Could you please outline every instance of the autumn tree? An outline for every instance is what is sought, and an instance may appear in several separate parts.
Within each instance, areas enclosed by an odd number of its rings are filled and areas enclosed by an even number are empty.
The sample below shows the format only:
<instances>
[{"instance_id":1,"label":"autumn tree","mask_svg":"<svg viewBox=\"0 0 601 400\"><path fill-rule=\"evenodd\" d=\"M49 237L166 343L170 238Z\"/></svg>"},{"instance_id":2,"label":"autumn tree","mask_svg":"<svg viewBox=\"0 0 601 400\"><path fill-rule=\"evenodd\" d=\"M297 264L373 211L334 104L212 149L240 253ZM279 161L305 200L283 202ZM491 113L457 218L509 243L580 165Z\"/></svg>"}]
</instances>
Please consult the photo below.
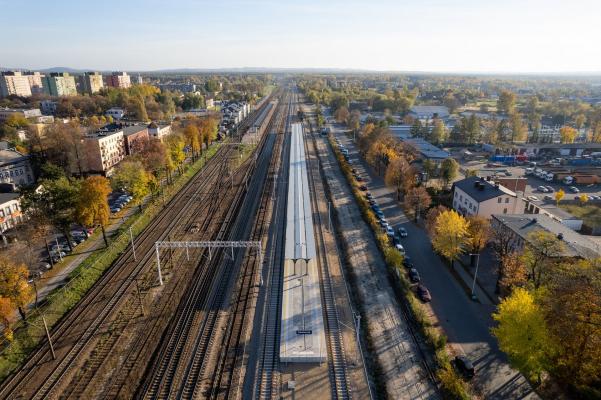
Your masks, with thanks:
<instances>
[{"instance_id":1,"label":"autumn tree","mask_svg":"<svg viewBox=\"0 0 601 400\"><path fill-rule=\"evenodd\" d=\"M430 208L427 213L425 223L426 230L428 234L431 238L435 235L436 220L442 212L448 211L448 208L442 205L438 205L438 206Z\"/></svg>"},{"instance_id":2,"label":"autumn tree","mask_svg":"<svg viewBox=\"0 0 601 400\"><path fill-rule=\"evenodd\" d=\"M498 341L500 349L509 356L511 364L530 378L537 378L540 383L542 372L546 370L549 364L550 354L554 346L547 333L547 326L544 316L544 312L535 300L535 296L523 288L516 288L510 296L504 299L498 307L498 311L493 314L493 319L499 324L491 330Z\"/></svg>"},{"instance_id":3,"label":"autumn tree","mask_svg":"<svg viewBox=\"0 0 601 400\"><path fill-rule=\"evenodd\" d=\"M342 106L335 110L334 116L337 122L340 123L345 123L350 115L347 107L343 106Z\"/></svg>"},{"instance_id":4,"label":"autumn tree","mask_svg":"<svg viewBox=\"0 0 601 400\"><path fill-rule=\"evenodd\" d=\"M449 183L457 177L459 169L459 165L455 159L451 158L447 158L441 163L440 172L441 177L444 183L445 187L448 187Z\"/></svg>"},{"instance_id":5,"label":"autumn tree","mask_svg":"<svg viewBox=\"0 0 601 400\"><path fill-rule=\"evenodd\" d=\"M404 158L400 157L391 159L386 170L385 179L386 184L395 188L397 195L397 199L400 200L402 194L406 192L409 188L413 186L415 182L415 171Z\"/></svg>"},{"instance_id":6,"label":"autumn tree","mask_svg":"<svg viewBox=\"0 0 601 400\"><path fill-rule=\"evenodd\" d=\"M422 166L423 172L427 174L427 176L428 180L434 177L437 169L437 164L433 161L429 159L425 159L422 164Z\"/></svg>"},{"instance_id":7,"label":"autumn tree","mask_svg":"<svg viewBox=\"0 0 601 400\"><path fill-rule=\"evenodd\" d=\"M187 145L191 147L192 152L192 156L194 160L200 149L200 133L198 129L194 124L190 123L186 127L183 132L186 139Z\"/></svg>"},{"instance_id":8,"label":"autumn tree","mask_svg":"<svg viewBox=\"0 0 601 400\"><path fill-rule=\"evenodd\" d=\"M219 121L215 117L211 116L212 117L203 118L200 120L200 124L199 129L202 140L207 148L213 141L217 139Z\"/></svg>"},{"instance_id":9,"label":"autumn tree","mask_svg":"<svg viewBox=\"0 0 601 400\"><path fill-rule=\"evenodd\" d=\"M170 135L165 139L165 143L167 148L168 158L167 162L172 161L174 168L178 168L181 174L181 170L184 160L185 162L185 154L184 150L185 144L184 140L178 135ZM169 167L169 163L167 166Z\"/></svg>"},{"instance_id":10,"label":"autumn tree","mask_svg":"<svg viewBox=\"0 0 601 400\"><path fill-rule=\"evenodd\" d=\"M453 210L450 210L442 212L437 216L434 229L434 234L431 239L434 249L450 261L452 268L454 262L466 248L469 244L470 239L469 234L469 222L463 217Z\"/></svg>"},{"instance_id":11,"label":"autumn tree","mask_svg":"<svg viewBox=\"0 0 601 400\"><path fill-rule=\"evenodd\" d=\"M564 190L563 189L559 189L555 194L554 196L556 201L556 206L559 206L559 202L564 198L565 194Z\"/></svg>"},{"instance_id":12,"label":"autumn tree","mask_svg":"<svg viewBox=\"0 0 601 400\"><path fill-rule=\"evenodd\" d=\"M84 226L100 225L101 227L105 244L108 248L108 242L106 236L105 228L109 221L110 212L108 204L108 196L111 192L111 188L109 180L101 176L92 176L85 179L81 184L77 198L76 209L76 218L78 222Z\"/></svg>"},{"instance_id":13,"label":"autumn tree","mask_svg":"<svg viewBox=\"0 0 601 400\"><path fill-rule=\"evenodd\" d=\"M431 131L428 133L427 138L428 141L435 144L439 144L447 140L447 130L444 123L441 119L437 119L434 121L434 125Z\"/></svg>"},{"instance_id":14,"label":"autumn tree","mask_svg":"<svg viewBox=\"0 0 601 400\"><path fill-rule=\"evenodd\" d=\"M589 198L587 194L583 194L578 197L578 198L581 204L582 205L586 204L589 200Z\"/></svg>"},{"instance_id":15,"label":"autumn tree","mask_svg":"<svg viewBox=\"0 0 601 400\"><path fill-rule=\"evenodd\" d=\"M560 135L562 144L563 143L574 143L575 140L578 132L573 128L569 126L563 126L560 130Z\"/></svg>"},{"instance_id":16,"label":"autumn tree","mask_svg":"<svg viewBox=\"0 0 601 400\"><path fill-rule=\"evenodd\" d=\"M26 307L33 298L33 293L28 283L29 272L26 266L11 259L4 256L0 256L0 318L3 322L5 336L9 337L13 336L10 327L16 309L24 320L26 317Z\"/></svg>"},{"instance_id":17,"label":"autumn tree","mask_svg":"<svg viewBox=\"0 0 601 400\"><path fill-rule=\"evenodd\" d=\"M557 261L557 259L565 250L565 246L561 240L554 234L543 230L535 230L527 234L526 245L522 256L522 260L527 272L529 280L536 290L545 282L552 271L554 265Z\"/></svg>"},{"instance_id":18,"label":"autumn tree","mask_svg":"<svg viewBox=\"0 0 601 400\"><path fill-rule=\"evenodd\" d=\"M467 217L469 223L468 232L469 237L468 250L471 254L478 255L470 257L472 268L475 262L475 257L479 257L481 252L486 246L490 238L490 224L488 219L476 215Z\"/></svg>"},{"instance_id":19,"label":"autumn tree","mask_svg":"<svg viewBox=\"0 0 601 400\"><path fill-rule=\"evenodd\" d=\"M431 198L429 194L426 189L422 186L420 186L411 188L405 195L404 202L405 209L409 211L414 214L415 221L417 222L419 215L425 210L427 210L431 203Z\"/></svg>"},{"instance_id":20,"label":"autumn tree","mask_svg":"<svg viewBox=\"0 0 601 400\"><path fill-rule=\"evenodd\" d=\"M499 95L497 103L497 108L498 112L506 114L510 114L514 112L516 101L516 96L513 92L506 90L502 90Z\"/></svg>"},{"instance_id":21,"label":"autumn tree","mask_svg":"<svg viewBox=\"0 0 601 400\"><path fill-rule=\"evenodd\" d=\"M513 113L511 116L511 124L512 142L524 142L527 138L527 127L522 120L522 116L518 113Z\"/></svg>"},{"instance_id":22,"label":"autumn tree","mask_svg":"<svg viewBox=\"0 0 601 400\"><path fill-rule=\"evenodd\" d=\"M504 256L500 262L499 271L498 289L501 293L503 295L509 294L514 287L521 287L525 285L527 281L527 276L525 267L519 254L512 252Z\"/></svg>"},{"instance_id":23,"label":"autumn tree","mask_svg":"<svg viewBox=\"0 0 601 400\"><path fill-rule=\"evenodd\" d=\"M115 167L115 171L111 179L112 187L117 190L119 189L128 191L133 196L133 203L140 206L145 196L149 194L149 179L148 174L141 163L137 161L123 161Z\"/></svg>"}]
</instances>

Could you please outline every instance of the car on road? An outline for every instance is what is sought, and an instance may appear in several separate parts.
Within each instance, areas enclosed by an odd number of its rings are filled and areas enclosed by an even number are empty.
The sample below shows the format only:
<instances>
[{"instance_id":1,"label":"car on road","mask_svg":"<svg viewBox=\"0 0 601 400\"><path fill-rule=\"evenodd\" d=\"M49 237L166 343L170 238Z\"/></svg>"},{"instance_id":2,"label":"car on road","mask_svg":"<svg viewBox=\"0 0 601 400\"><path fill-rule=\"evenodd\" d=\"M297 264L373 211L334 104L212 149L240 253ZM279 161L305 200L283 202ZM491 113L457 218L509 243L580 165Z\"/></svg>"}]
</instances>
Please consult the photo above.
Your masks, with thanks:
<instances>
[{"instance_id":1,"label":"car on road","mask_svg":"<svg viewBox=\"0 0 601 400\"><path fill-rule=\"evenodd\" d=\"M373 194L372 196L371 192L367 191L366 193L365 191L365 197L368 199L373 199Z\"/></svg>"},{"instance_id":2,"label":"car on road","mask_svg":"<svg viewBox=\"0 0 601 400\"><path fill-rule=\"evenodd\" d=\"M553 197L549 195L545 195L544 198L545 201L552 201L553 199Z\"/></svg>"},{"instance_id":3,"label":"car on road","mask_svg":"<svg viewBox=\"0 0 601 400\"><path fill-rule=\"evenodd\" d=\"M362 182L363 180L363 179L360 175L357 174L356 176L355 174L355 178L358 182Z\"/></svg>"},{"instance_id":4,"label":"car on road","mask_svg":"<svg viewBox=\"0 0 601 400\"><path fill-rule=\"evenodd\" d=\"M431 295L429 291L424 285L420 284L417 287L417 295L420 299L420 300L424 302L428 302L432 300Z\"/></svg>"},{"instance_id":5,"label":"car on road","mask_svg":"<svg viewBox=\"0 0 601 400\"><path fill-rule=\"evenodd\" d=\"M406 253L404 247L399 243L400 244L396 244L395 247L402 255L406 255L404 254Z\"/></svg>"},{"instance_id":6,"label":"car on road","mask_svg":"<svg viewBox=\"0 0 601 400\"><path fill-rule=\"evenodd\" d=\"M574 193L579 193L580 191L577 187L573 186L569 187L569 190Z\"/></svg>"},{"instance_id":7,"label":"car on road","mask_svg":"<svg viewBox=\"0 0 601 400\"><path fill-rule=\"evenodd\" d=\"M398 227L398 232L400 237L403 238L407 237L409 235L404 227L400 227L399 229Z\"/></svg>"},{"instance_id":8,"label":"car on road","mask_svg":"<svg viewBox=\"0 0 601 400\"><path fill-rule=\"evenodd\" d=\"M115 205L111 207L110 210L111 213L118 213L123 208L119 207L121 206Z\"/></svg>"},{"instance_id":9,"label":"car on road","mask_svg":"<svg viewBox=\"0 0 601 400\"><path fill-rule=\"evenodd\" d=\"M403 260L403 264L405 267L406 268L410 270L410 269L415 268L414 264L411 262L411 258L409 255L405 254Z\"/></svg>"},{"instance_id":10,"label":"car on road","mask_svg":"<svg viewBox=\"0 0 601 400\"><path fill-rule=\"evenodd\" d=\"M464 376L469 379L475 376L475 369L470 359L463 355L457 355L454 360L454 364L457 370Z\"/></svg>"},{"instance_id":11,"label":"car on road","mask_svg":"<svg viewBox=\"0 0 601 400\"><path fill-rule=\"evenodd\" d=\"M364 185L362 185L358 188L362 191L366 191L368 190L367 186L363 184Z\"/></svg>"},{"instance_id":12,"label":"car on road","mask_svg":"<svg viewBox=\"0 0 601 400\"><path fill-rule=\"evenodd\" d=\"M378 219L381 220L385 220L385 217L383 213L378 209L375 213Z\"/></svg>"},{"instance_id":13,"label":"car on road","mask_svg":"<svg viewBox=\"0 0 601 400\"><path fill-rule=\"evenodd\" d=\"M544 186L547 188L548 192L553 193L555 191L553 187L549 186Z\"/></svg>"},{"instance_id":14,"label":"car on road","mask_svg":"<svg viewBox=\"0 0 601 400\"><path fill-rule=\"evenodd\" d=\"M394 230L389 224L386 228L386 234L390 237L394 237L395 235Z\"/></svg>"},{"instance_id":15,"label":"car on road","mask_svg":"<svg viewBox=\"0 0 601 400\"><path fill-rule=\"evenodd\" d=\"M388 224L387 220L383 217L382 217L379 222L381 227L385 229L388 225Z\"/></svg>"},{"instance_id":16,"label":"car on road","mask_svg":"<svg viewBox=\"0 0 601 400\"><path fill-rule=\"evenodd\" d=\"M538 186L537 190L540 192L545 193L549 192L548 191L548 189L544 186L540 185L542 186Z\"/></svg>"},{"instance_id":17,"label":"car on road","mask_svg":"<svg viewBox=\"0 0 601 400\"><path fill-rule=\"evenodd\" d=\"M419 274L416 268L411 268L409 271L409 277L411 282L416 283L420 282L421 279Z\"/></svg>"}]
</instances>

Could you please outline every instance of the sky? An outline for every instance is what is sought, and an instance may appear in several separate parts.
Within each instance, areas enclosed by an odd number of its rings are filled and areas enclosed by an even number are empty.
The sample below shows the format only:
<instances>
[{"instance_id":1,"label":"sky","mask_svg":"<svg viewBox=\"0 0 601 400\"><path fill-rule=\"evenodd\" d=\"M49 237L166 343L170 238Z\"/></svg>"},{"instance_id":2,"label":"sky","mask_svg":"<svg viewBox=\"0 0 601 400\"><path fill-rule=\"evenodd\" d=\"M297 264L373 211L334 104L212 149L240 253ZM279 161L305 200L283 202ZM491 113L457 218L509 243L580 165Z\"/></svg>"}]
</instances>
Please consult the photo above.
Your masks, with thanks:
<instances>
[{"instance_id":1,"label":"sky","mask_svg":"<svg viewBox=\"0 0 601 400\"><path fill-rule=\"evenodd\" d=\"M511 73L551 72L556 73L601 72L601 0L296 0L195 0L78 0L28 1L0 0L0 67L40 69L61 66L81 69L140 71L181 68L227 68L250 67L285 68L333 68L393 71Z\"/></svg>"}]
</instances>

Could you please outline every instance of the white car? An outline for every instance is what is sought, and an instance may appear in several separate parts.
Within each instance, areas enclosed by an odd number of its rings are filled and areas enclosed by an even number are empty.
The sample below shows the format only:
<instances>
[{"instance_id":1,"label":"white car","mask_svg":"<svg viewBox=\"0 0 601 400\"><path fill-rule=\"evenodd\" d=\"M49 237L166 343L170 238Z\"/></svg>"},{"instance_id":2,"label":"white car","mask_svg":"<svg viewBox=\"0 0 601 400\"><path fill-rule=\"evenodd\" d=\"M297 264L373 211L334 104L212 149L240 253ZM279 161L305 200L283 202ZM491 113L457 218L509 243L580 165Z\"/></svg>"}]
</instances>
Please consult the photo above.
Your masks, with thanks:
<instances>
[{"instance_id":1,"label":"white car","mask_svg":"<svg viewBox=\"0 0 601 400\"><path fill-rule=\"evenodd\" d=\"M400 244L396 244L395 247L402 255L405 255L405 251L404 247Z\"/></svg>"},{"instance_id":2,"label":"white car","mask_svg":"<svg viewBox=\"0 0 601 400\"><path fill-rule=\"evenodd\" d=\"M402 238L404 238L408 236L408 234L405 228L403 227L401 227L398 229L399 235Z\"/></svg>"},{"instance_id":3,"label":"white car","mask_svg":"<svg viewBox=\"0 0 601 400\"><path fill-rule=\"evenodd\" d=\"M389 224L386 228L386 234L390 237L394 237L394 230Z\"/></svg>"},{"instance_id":4,"label":"white car","mask_svg":"<svg viewBox=\"0 0 601 400\"><path fill-rule=\"evenodd\" d=\"M533 201L539 201L538 197L534 196L528 196L528 198L527 196L528 200Z\"/></svg>"}]
</instances>

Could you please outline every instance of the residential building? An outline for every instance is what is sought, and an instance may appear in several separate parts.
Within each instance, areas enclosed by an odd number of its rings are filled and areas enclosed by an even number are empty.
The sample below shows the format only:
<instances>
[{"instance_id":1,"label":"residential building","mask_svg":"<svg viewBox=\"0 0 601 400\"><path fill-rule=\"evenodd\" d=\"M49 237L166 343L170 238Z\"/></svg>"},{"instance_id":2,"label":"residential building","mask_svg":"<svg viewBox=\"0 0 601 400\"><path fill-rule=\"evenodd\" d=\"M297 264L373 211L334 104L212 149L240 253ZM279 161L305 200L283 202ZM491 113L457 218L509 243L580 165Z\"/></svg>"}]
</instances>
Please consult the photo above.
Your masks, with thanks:
<instances>
[{"instance_id":1,"label":"residential building","mask_svg":"<svg viewBox=\"0 0 601 400\"><path fill-rule=\"evenodd\" d=\"M106 82L107 86L118 88L127 88L131 87L131 83L130 76L125 72L113 72L112 74L106 77Z\"/></svg>"},{"instance_id":2,"label":"residential building","mask_svg":"<svg viewBox=\"0 0 601 400\"><path fill-rule=\"evenodd\" d=\"M497 232L501 232L503 236L508 238L508 242L512 250L516 252L521 253L525 245L529 242L530 238L529 233L542 230L553 234L564 243L564 251L558 257L581 258L595 258L599 257L599 248L597 243L578 233L550 217L543 214L516 214L512 215L494 214L491 220L491 228Z\"/></svg>"},{"instance_id":3,"label":"residential building","mask_svg":"<svg viewBox=\"0 0 601 400\"><path fill-rule=\"evenodd\" d=\"M40 109L25 109L17 108L19 109L7 108L0 108L0 122L4 122L9 118L14 115L19 115L25 118L34 118L43 116Z\"/></svg>"},{"instance_id":4,"label":"residential building","mask_svg":"<svg viewBox=\"0 0 601 400\"><path fill-rule=\"evenodd\" d=\"M109 116L111 117L115 120L119 120L122 119L125 113L125 111L121 108L113 107L106 111L105 114L108 118Z\"/></svg>"},{"instance_id":5,"label":"residential building","mask_svg":"<svg viewBox=\"0 0 601 400\"><path fill-rule=\"evenodd\" d=\"M113 168L126 156L123 129L120 127L106 127L94 133L84 136L84 141L86 165L86 172L91 172L100 173L107 176L111 175Z\"/></svg>"},{"instance_id":6,"label":"residential building","mask_svg":"<svg viewBox=\"0 0 601 400\"><path fill-rule=\"evenodd\" d=\"M177 91L184 93L193 93L197 92L197 85L192 83L161 83L156 85L162 90Z\"/></svg>"},{"instance_id":7,"label":"residential building","mask_svg":"<svg viewBox=\"0 0 601 400\"><path fill-rule=\"evenodd\" d=\"M57 101L49 100L43 100L40 102L41 112L45 115L55 115L57 109L58 103Z\"/></svg>"},{"instance_id":8,"label":"residential building","mask_svg":"<svg viewBox=\"0 0 601 400\"><path fill-rule=\"evenodd\" d=\"M77 95L77 91L76 87L75 78L68 73L64 72L59 73L51 73L44 77L43 84L45 93L54 96L72 96Z\"/></svg>"},{"instance_id":9,"label":"residential building","mask_svg":"<svg viewBox=\"0 0 601 400\"><path fill-rule=\"evenodd\" d=\"M19 198L19 193L11 192L13 193L0 193L0 234L2 234L8 230L15 227L15 226L23 221L23 216L21 210Z\"/></svg>"},{"instance_id":10,"label":"residential building","mask_svg":"<svg viewBox=\"0 0 601 400\"><path fill-rule=\"evenodd\" d=\"M519 199L516 193L495 182L482 178L474 177L470 177L465 179L458 181L453 184L453 208L461 214L469 216L474 215L489 218L494 214L514 214L523 210L518 210Z\"/></svg>"},{"instance_id":11,"label":"residential building","mask_svg":"<svg viewBox=\"0 0 601 400\"><path fill-rule=\"evenodd\" d=\"M407 125L391 125L389 128L393 136L397 137L399 140L412 146L418 151L423 159L429 159L433 161L441 162L445 159L450 157L450 153L434 145L422 138L414 137L411 136L410 131L411 126Z\"/></svg>"},{"instance_id":12,"label":"residential building","mask_svg":"<svg viewBox=\"0 0 601 400\"><path fill-rule=\"evenodd\" d=\"M24 97L28 97L32 95L32 93L28 77L24 75L18 71L7 71L1 73L0 78L0 96L4 97L8 96L13 95Z\"/></svg>"},{"instance_id":13,"label":"residential building","mask_svg":"<svg viewBox=\"0 0 601 400\"><path fill-rule=\"evenodd\" d=\"M80 76L79 77L81 91L85 93L92 94L99 92L104 86L103 76L98 72L87 72Z\"/></svg>"},{"instance_id":14,"label":"residential building","mask_svg":"<svg viewBox=\"0 0 601 400\"><path fill-rule=\"evenodd\" d=\"M139 73L137 77L136 83L140 85L143 84L143 79L141 75Z\"/></svg>"},{"instance_id":15,"label":"residential building","mask_svg":"<svg viewBox=\"0 0 601 400\"><path fill-rule=\"evenodd\" d=\"M130 125L124 127L123 131L125 143L125 150L127 155L131 155L139 152L145 141L149 140L149 134L147 125Z\"/></svg>"},{"instance_id":16,"label":"residential building","mask_svg":"<svg viewBox=\"0 0 601 400\"><path fill-rule=\"evenodd\" d=\"M27 186L32 185L35 181L34 176L28 155L21 154L13 148L9 148L7 142L0 142L0 183L9 183L20 186Z\"/></svg>"},{"instance_id":17,"label":"residential building","mask_svg":"<svg viewBox=\"0 0 601 400\"><path fill-rule=\"evenodd\" d=\"M164 137L169 135L172 133L171 126L170 124L158 124L154 122L151 122L148 126L148 132L149 136L155 139L158 139L162 141Z\"/></svg>"},{"instance_id":18,"label":"residential building","mask_svg":"<svg viewBox=\"0 0 601 400\"><path fill-rule=\"evenodd\" d=\"M43 81L44 76L38 72L29 71L22 73L28 78L30 89L32 94L44 94Z\"/></svg>"},{"instance_id":19,"label":"residential building","mask_svg":"<svg viewBox=\"0 0 601 400\"><path fill-rule=\"evenodd\" d=\"M436 117L442 119L448 118L450 114L448 108L444 106L415 106L410 109L409 115L415 118L422 120L430 120Z\"/></svg>"}]
</instances>

